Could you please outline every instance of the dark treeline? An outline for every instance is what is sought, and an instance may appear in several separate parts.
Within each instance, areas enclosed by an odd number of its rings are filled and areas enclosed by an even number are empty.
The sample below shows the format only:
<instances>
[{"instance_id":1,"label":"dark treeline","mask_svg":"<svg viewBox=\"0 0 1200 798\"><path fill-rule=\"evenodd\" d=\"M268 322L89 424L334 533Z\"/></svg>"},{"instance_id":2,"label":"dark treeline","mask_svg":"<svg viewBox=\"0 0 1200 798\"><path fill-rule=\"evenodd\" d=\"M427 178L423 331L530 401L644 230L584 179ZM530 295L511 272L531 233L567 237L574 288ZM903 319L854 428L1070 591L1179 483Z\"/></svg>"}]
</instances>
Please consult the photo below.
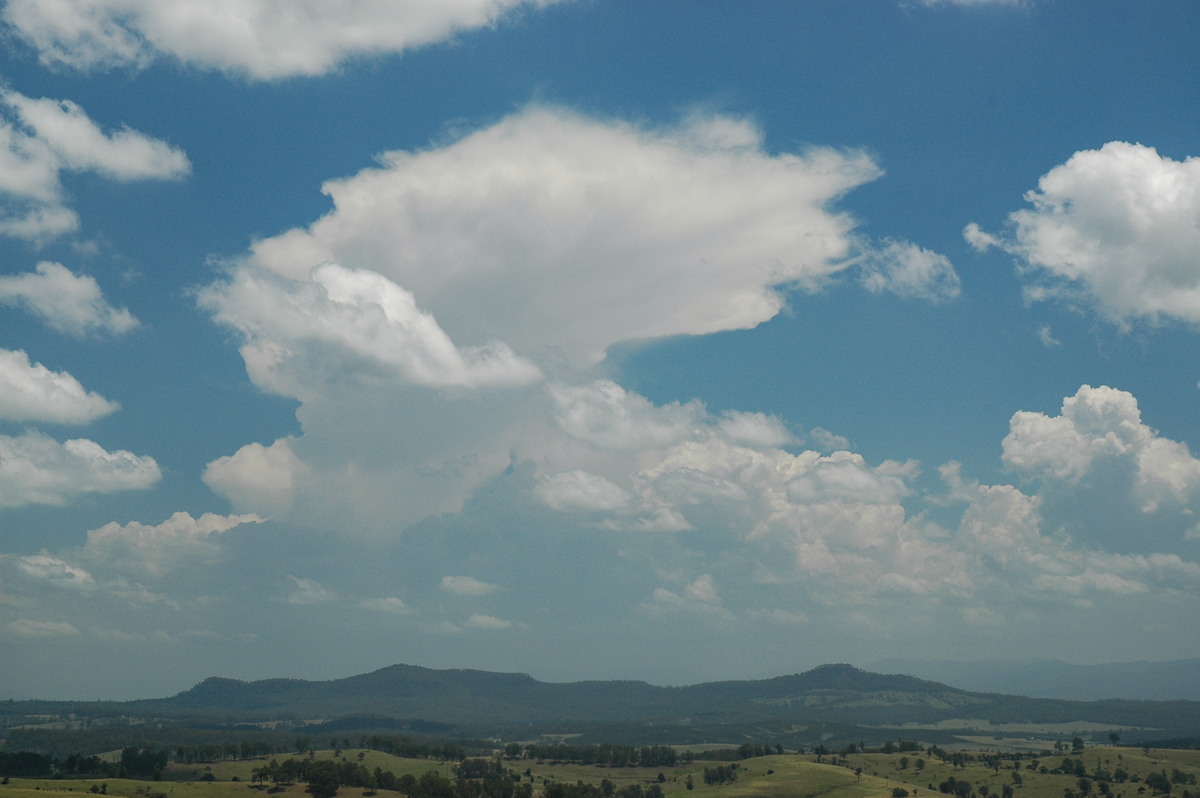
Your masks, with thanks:
<instances>
[{"instance_id":1,"label":"dark treeline","mask_svg":"<svg viewBox=\"0 0 1200 798\"><path fill-rule=\"evenodd\" d=\"M689 752L680 753L670 746L628 746L604 743L575 746L563 744L530 744L523 747L515 742L505 747L505 756L512 758L520 757L570 763L614 766L671 767L692 762L695 756Z\"/></svg>"},{"instance_id":2,"label":"dark treeline","mask_svg":"<svg viewBox=\"0 0 1200 798\"><path fill-rule=\"evenodd\" d=\"M277 785L304 782L308 784L307 791L316 798L331 798L340 787L362 788L369 795L378 790L398 791L411 798L532 798L532 784L518 784L519 776L506 770L495 760L465 760L456 767L457 779L451 780L430 771L418 778L410 774L397 775L377 767L371 771L358 762L347 760L322 760L290 758L282 762L275 760L252 772L252 781L257 784L269 782Z\"/></svg>"},{"instance_id":3,"label":"dark treeline","mask_svg":"<svg viewBox=\"0 0 1200 798\"><path fill-rule=\"evenodd\" d=\"M655 783L644 788L640 785L632 784L617 788L609 780L604 779L599 787L586 783L569 784L565 783L549 783L544 786L544 798L662 798L663 794L661 787Z\"/></svg>"},{"instance_id":4,"label":"dark treeline","mask_svg":"<svg viewBox=\"0 0 1200 798\"><path fill-rule=\"evenodd\" d=\"M107 762L95 756L84 756L73 754L61 759L45 754L30 751L0 752L0 775L10 777L39 778L66 776L77 776L107 778L160 779L168 760L168 752L164 749L126 747L117 762Z\"/></svg>"},{"instance_id":5,"label":"dark treeline","mask_svg":"<svg viewBox=\"0 0 1200 798\"><path fill-rule=\"evenodd\" d=\"M301 753L324 744L329 739L266 729L209 729L141 725L78 730L34 729L12 729L3 747L6 751L33 752L64 760L73 754L84 756L102 752L130 748L167 749L174 761L188 763L257 758L292 753ZM468 754L463 745L491 748L483 741L419 738L382 734L361 735L333 739L331 747L352 747L369 748L404 757L459 761Z\"/></svg>"}]
</instances>

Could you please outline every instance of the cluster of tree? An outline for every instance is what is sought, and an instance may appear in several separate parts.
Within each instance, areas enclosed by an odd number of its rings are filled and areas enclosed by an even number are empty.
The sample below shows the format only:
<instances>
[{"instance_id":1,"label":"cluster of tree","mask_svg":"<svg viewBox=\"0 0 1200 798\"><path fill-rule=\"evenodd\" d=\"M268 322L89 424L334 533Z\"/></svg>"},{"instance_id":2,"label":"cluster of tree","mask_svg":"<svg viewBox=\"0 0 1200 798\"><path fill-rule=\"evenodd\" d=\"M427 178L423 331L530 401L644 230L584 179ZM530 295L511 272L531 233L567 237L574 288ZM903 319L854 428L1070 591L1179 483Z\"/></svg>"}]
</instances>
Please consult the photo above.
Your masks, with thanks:
<instances>
[{"instance_id":1,"label":"cluster of tree","mask_svg":"<svg viewBox=\"0 0 1200 798\"><path fill-rule=\"evenodd\" d=\"M958 780L952 776L938 784L938 789L940 793L957 796L957 798L969 798L973 793L973 788L971 782L964 780Z\"/></svg>"},{"instance_id":2,"label":"cluster of tree","mask_svg":"<svg viewBox=\"0 0 1200 798\"><path fill-rule=\"evenodd\" d=\"M710 768L705 766L703 773L703 778L706 785L720 785L732 782L737 779L737 763L726 766L719 765Z\"/></svg>"},{"instance_id":3,"label":"cluster of tree","mask_svg":"<svg viewBox=\"0 0 1200 798\"><path fill-rule=\"evenodd\" d=\"M0 775L27 778L68 776L87 776L103 778L123 778L160 779L168 759L168 751L133 747L123 749L119 761L113 762L102 761L99 757L72 754L62 759L46 754L30 751L0 752Z\"/></svg>"},{"instance_id":4,"label":"cluster of tree","mask_svg":"<svg viewBox=\"0 0 1200 798\"><path fill-rule=\"evenodd\" d=\"M446 740L414 740L407 737L376 734L360 737L359 742L361 747L379 751L403 758L419 758L449 761L460 761L466 757L466 752L460 744Z\"/></svg>"},{"instance_id":5,"label":"cluster of tree","mask_svg":"<svg viewBox=\"0 0 1200 798\"><path fill-rule=\"evenodd\" d=\"M743 743L737 748L738 756L742 760L756 757L769 756L775 754L780 755L784 753L783 745L779 744L773 747L767 744L759 744Z\"/></svg>"},{"instance_id":6,"label":"cluster of tree","mask_svg":"<svg viewBox=\"0 0 1200 798\"><path fill-rule=\"evenodd\" d=\"M580 782L573 784L551 782L546 784L543 792L544 798L662 798L663 792L659 784L652 784L646 787L638 784L632 784L617 788L609 779L604 779L599 787L588 783Z\"/></svg>"},{"instance_id":7,"label":"cluster of tree","mask_svg":"<svg viewBox=\"0 0 1200 798\"><path fill-rule=\"evenodd\" d=\"M6 749L35 751L63 759L74 753L88 754L134 747L141 748L164 748L172 752L176 761L203 762L271 755L290 752L291 734L261 729L245 730L177 727L143 724L130 726L106 726L87 729L11 729L5 744Z\"/></svg>"},{"instance_id":8,"label":"cluster of tree","mask_svg":"<svg viewBox=\"0 0 1200 798\"><path fill-rule=\"evenodd\" d=\"M511 758L520 757L561 762L622 767L629 766L654 767L673 767L679 764L689 764L695 756L689 752L680 753L670 746L628 746L605 743L576 746L564 744L530 744L523 747L516 743L511 743L503 749L505 756Z\"/></svg>"}]
</instances>

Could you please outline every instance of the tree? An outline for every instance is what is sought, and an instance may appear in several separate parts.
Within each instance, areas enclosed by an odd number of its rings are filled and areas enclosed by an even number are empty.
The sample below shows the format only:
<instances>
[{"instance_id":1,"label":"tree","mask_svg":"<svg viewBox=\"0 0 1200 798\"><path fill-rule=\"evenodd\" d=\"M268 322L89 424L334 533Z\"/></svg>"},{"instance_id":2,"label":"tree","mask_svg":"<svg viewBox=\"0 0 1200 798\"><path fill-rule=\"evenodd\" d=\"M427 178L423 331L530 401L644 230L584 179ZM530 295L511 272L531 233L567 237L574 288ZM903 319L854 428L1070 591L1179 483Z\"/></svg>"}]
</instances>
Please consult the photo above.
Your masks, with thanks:
<instances>
[{"instance_id":1,"label":"tree","mask_svg":"<svg viewBox=\"0 0 1200 798\"><path fill-rule=\"evenodd\" d=\"M306 791L315 798L333 798L337 795L340 785L340 781L336 764L328 761L314 762L309 769Z\"/></svg>"},{"instance_id":2,"label":"tree","mask_svg":"<svg viewBox=\"0 0 1200 798\"><path fill-rule=\"evenodd\" d=\"M1109 733L1108 737L1112 745L1115 747L1120 739L1120 735L1115 730Z\"/></svg>"},{"instance_id":3,"label":"tree","mask_svg":"<svg viewBox=\"0 0 1200 798\"><path fill-rule=\"evenodd\" d=\"M1073 738L1072 745L1072 749L1073 753L1081 753L1084 749L1085 745L1083 739L1077 736Z\"/></svg>"}]
</instances>

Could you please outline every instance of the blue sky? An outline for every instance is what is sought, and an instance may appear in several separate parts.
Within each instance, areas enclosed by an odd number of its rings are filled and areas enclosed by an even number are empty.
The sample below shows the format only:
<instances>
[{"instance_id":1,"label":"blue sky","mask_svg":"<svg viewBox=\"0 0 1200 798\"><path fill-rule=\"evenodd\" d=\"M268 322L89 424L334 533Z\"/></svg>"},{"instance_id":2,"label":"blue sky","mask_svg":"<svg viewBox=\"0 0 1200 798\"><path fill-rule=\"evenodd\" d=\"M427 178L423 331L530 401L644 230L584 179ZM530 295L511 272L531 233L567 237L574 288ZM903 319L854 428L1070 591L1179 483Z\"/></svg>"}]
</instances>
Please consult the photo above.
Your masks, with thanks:
<instances>
[{"instance_id":1,"label":"blue sky","mask_svg":"<svg viewBox=\"0 0 1200 798\"><path fill-rule=\"evenodd\" d=\"M639 678L663 684L780 675L828 662L910 658L1057 658L1084 663L1200 656L1193 623L1200 609L1200 369L1200 57L1197 4L1050 0L668 2L468 0L455 4L232 0L200 17L185 0L9 0L0 7L0 610L3 697L116 698L170 695L208 676L333 678L397 663L529 672L540 679Z\"/></svg>"}]
</instances>

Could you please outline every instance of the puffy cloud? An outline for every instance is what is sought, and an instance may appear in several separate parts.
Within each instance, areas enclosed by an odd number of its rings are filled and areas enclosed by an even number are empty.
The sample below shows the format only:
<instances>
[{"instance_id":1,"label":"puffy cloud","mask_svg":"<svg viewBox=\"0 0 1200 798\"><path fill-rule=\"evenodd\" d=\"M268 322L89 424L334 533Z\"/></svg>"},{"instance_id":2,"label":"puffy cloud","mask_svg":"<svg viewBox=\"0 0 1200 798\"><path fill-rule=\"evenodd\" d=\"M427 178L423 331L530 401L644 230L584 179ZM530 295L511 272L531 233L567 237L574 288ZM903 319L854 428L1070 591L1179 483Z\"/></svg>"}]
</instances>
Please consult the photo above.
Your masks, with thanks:
<instances>
[{"instance_id":1,"label":"puffy cloud","mask_svg":"<svg viewBox=\"0 0 1200 798\"><path fill-rule=\"evenodd\" d=\"M279 439L267 448L255 442L244 446L233 455L219 458L207 464L201 478L214 492L228 500L236 510L258 514L268 517L285 512L291 508L295 496L297 476L305 471L304 466L292 450L288 439Z\"/></svg>"},{"instance_id":2,"label":"puffy cloud","mask_svg":"<svg viewBox=\"0 0 1200 798\"><path fill-rule=\"evenodd\" d=\"M88 532L86 544L81 553L86 560L105 564L112 568L135 572L159 578L186 563L207 562L212 560L219 550L216 540L221 534L246 523L259 523L262 519L253 515L222 516L210 513L194 518L186 512L177 512L167 520L157 525L148 525L136 522L121 525L114 522Z\"/></svg>"},{"instance_id":3,"label":"puffy cloud","mask_svg":"<svg viewBox=\"0 0 1200 798\"><path fill-rule=\"evenodd\" d=\"M1150 513L1163 501L1183 503L1194 497L1200 485L1200 461L1193 457L1185 444L1160 438L1155 430L1143 423L1136 398L1130 393L1105 386L1095 387L1083 385L1074 396L1064 399L1060 416L1052 417L1024 410L1013 415L1009 434L1003 442L1003 461L1025 475L1076 484L1096 468L1098 461L1124 459L1132 460L1135 470L1137 491L1144 499L1143 509Z\"/></svg>"},{"instance_id":4,"label":"puffy cloud","mask_svg":"<svg viewBox=\"0 0 1200 798\"><path fill-rule=\"evenodd\" d=\"M120 65L141 67L161 54L185 63L262 80L328 73L350 58L393 53L450 39L458 32L488 26L524 8L542 7L558 0L420 0L402 3L377 0L221 0L199 12L188 0L57 0L51 3L34 0L9 0L2 18L35 48L44 64L63 64L82 69Z\"/></svg>"},{"instance_id":5,"label":"puffy cloud","mask_svg":"<svg viewBox=\"0 0 1200 798\"><path fill-rule=\"evenodd\" d=\"M24 351L0 350L0 419L19 422L34 421L61 423L82 424L116 411L119 406L92 392L87 392L77 380L66 372L53 372L41 364L31 363Z\"/></svg>"},{"instance_id":6,"label":"puffy cloud","mask_svg":"<svg viewBox=\"0 0 1200 798\"><path fill-rule=\"evenodd\" d=\"M408 615L415 614L416 611L409 607L404 601L397 597L392 596L362 600L359 606L365 609L399 615Z\"/></svg>"},{"instance_id":7,"label":"puffy cloud","mask_svg":"<svg viewBox=\"0 0 1200 798\"><path fill-rule=\"evenodd\" d=\"M0 92L0 234L33 239L48 238L74 230L78 225L78 217L64 203L59 177L62 171L92 171L117 180L156 179L177 179L190 173L190 164L183 152L127 127L107 134L76 104L68 100L37 99L9 90Z\"/></svg>"},{"instance_id":8,"label":"puffy cloud","mask_svg":"<svg viewBox=\"0 0 1200 798\"><path fill-rule=\"evenodd\" d=\"M32 504L64 504L76 497L85 494L147 488L157 483L161 475L157 464L150 456L138 456L122 449L110 453L94 442L86 439L73 439L60 443L40 433L30 431L19 437L0 436L0 507L14 507Z\"/></svg>"},{"instance_id":9,"label":"puffy cloud","mask_svg":"<svg viewBox=\"0 0 1200 798\"><path fill-rule=\"evenodd\" d=\"M467 620L466 625L472 628L491 631L499 631L509 629L513 627L513 623L511 621L498 618L484 614L472 614Z\"/></svg>"},{"instance_id":10,"label":"puffy cloud","mask_svg":"<svg viewBox=\"0 0 1200 798\"><path fill-rule=\"evenodd\" d=\"M1096 150L1080 151L1039 179L1038 188L1025 194L1032 207L1009 214L1010 233L999 237L984 233L974 224L964 232L977 249L996 244L1019 258L1032 282L1025 291L1034 300L1053 298L1087 302L1115 322L1170 319L1200 323L1200 206L1200 158L1190 157L1178 162L1144 145L1113 141Z\"/></svg>"},{"instance_id":11,"label":"puffy cloud","mask_svg":"<svg viewBox=\"0 0 1200 798\"><path fill-rule=\"evenodd\" d=\"M1058 417L1024 410L1013 415L1003 446L1003 461L1025 478L1041 480L1046 515L1078 535L1107 541L1109 545L1140 545L1126 533L1128 528L1138 528L1149 542L1166 546L1188 535L1196 525L1195 516L1200 507L1200 460L1193 457L1186 444L1161 437L1154 429L1143 423L1136 398L1130 393L1104 386L1094 388L1084 384L1074 396L1065 399Z\"/></svg>"},{"instance_id":12,"label":"puffy cloud","mask_svg":"<svg viewBox=\"0 0 1200 798\"><path fill-rule=\"evenodd\" d=\"M286 603L297 605L310 605L326 603L336 600L336 594L332 591L327 589L315 580L288 575L288 579L291 586L284 599Z\"/></svg>"},{"instance_id":13,"label":"puffy cloud","mask_svg":"<svg viewBox=\"0 0 1200 798\"><path fill-rule=\"evenodd\" d=\"M541 477L535 490L535 495L549 507L556 510L611 511L627 507L631 500L631 494L603 477L580 470L574 470Z\"/></svg>"},{"instance_id":14,"label":"puffy cloud","mask_svg":"<svg viewBox=\"0 0 1200 798\"><path fill-rule=\"evenodd\" d=\"M653 613L671 612L686 612L723 619L730 619L734 616L722 606L722 601L716 590L713 578L710 574L703 574L677 592L673 592L664 588L658 588L653 591L650 601L642 606Z\"/></svg>"},{"instance_id":15,"label":"puffy cloud","mask_svg":"<svg viewBox=\"0 0 1200 798\"><path fill-rule=\"evenodd\" d=\"M79 567L47 554L20 557L16 565L24 575L37 580L44 580L48 583L59 587L88 588L94 585L95 581L90 573Z\"/></svg>"},{"instance_id":16,"label":"puffy cloud","mask_svg":"<svg viewBox=\"0 0 1200 798\"><path fill-rule=\"evenodd\" d=\"M62 168L74 171L95 171L107 177L118 180L155 179L176 179L190 174L190 163L184 154L161 141L149 138L127 127L110 134L101 130L78 105L68 100L35 99L10 91L0 94L0 100L14 110L21 123L32 132L34 138L57 155Z\"/></svg>"},{"instance_id":17,"label":"puffy cloud","mask_svg":"<svg viewBox=\"0 0 1200 798\"><path fill-rule=\"evenodd\" d=\"M78 337L103 333L123 334L137 327L139 322L128 310L115 308L107 302L93 277L75 274L61 264L47 261L37 264L35 271L16 275L0 276L0 304L20 305L43 320L51 328Z\"/></svg>"},{"instance_id":18,"label":"puffy cloud","mask_svg":"<svg viewBox=\"0 0 1200 798\"><path fill-rule=\"evenodd\" d=\"M217 320L238 328L248 340L242 351L252 378L259 384L281 394L305 396L305 385L336 378L341 373L375 375L431 387L469 387L526 383L541 377L536 367L513 354L506 345L496 340L480 346L458 349L430 314L420 311L412 294L379 273L326 263L311 270L309 281L293 281L265 272L239 269L230 282L209 287L201 296L202 304L213 309Z\"/></svg>"},{"instance_id":19,"label":"puffy cloud","mask_svg":"<svg viewBox=\"0 0 1200 798\"><path fill-rule=\"evenodd\" d=\"M441 580L440 585L442 589L460 596L480 596L490 594L500 589L497 585L481 581L469 576L462 576L446 575Z\"/></svg>"},{"instance_id":20,"label":"puffy cloud","mask_svg":"<svg viewBox=\"0 0 1200 798\"><path fill-rule=\"evenodd\" d=\"M759 132L741 119L695 116L675 128L651 129L591 119L561 109L533 107L435 150L384 153L377 168L324 184L335 209L305 230L296 229L254 245L251 261L294 280L308 281L312 267L331 261L377 272L410 292L453 338L475 343L500 339L524 356L550 360L554 353L574 364L594 364L615 341L751 327L774 316L784 304L778 286L818 286L845 265L852 219L827 209L832 200L881 173L867 155L815 148L800 155L764 153Z\"/></svg>"},{"instance_id":21,"label":"puffy cloud","mask_svg":"<svg viewBox=\"0 0 1200 798\"><path fill-rule=\"evenodd\" d=\"M889 292L901 297L940 302L956 298L960 293L960 278L947 257L905 241L886 241L882 247L864 246L865 251L860 260L859 282L872 293Z\"/></svg>"},{"instance_id":22,"label":"puffy cloud","mask_svg":"<svg viewBox=\"0 0 1200 798\"><path fill-rule=\"evenodd\" d=\"M657 407L640 395L628 392L612 380L597 380L585 384L571 385L557 382L549 387L554 403L554 419L566 433L599 449L647 449L670 445L689 438L705 414L700 403L672 404ZM732 429L738 424L739 418L733 417L728 421ZM742 426L753 426L753 420L744 419Z\"/></svg>"}]
</instances>

